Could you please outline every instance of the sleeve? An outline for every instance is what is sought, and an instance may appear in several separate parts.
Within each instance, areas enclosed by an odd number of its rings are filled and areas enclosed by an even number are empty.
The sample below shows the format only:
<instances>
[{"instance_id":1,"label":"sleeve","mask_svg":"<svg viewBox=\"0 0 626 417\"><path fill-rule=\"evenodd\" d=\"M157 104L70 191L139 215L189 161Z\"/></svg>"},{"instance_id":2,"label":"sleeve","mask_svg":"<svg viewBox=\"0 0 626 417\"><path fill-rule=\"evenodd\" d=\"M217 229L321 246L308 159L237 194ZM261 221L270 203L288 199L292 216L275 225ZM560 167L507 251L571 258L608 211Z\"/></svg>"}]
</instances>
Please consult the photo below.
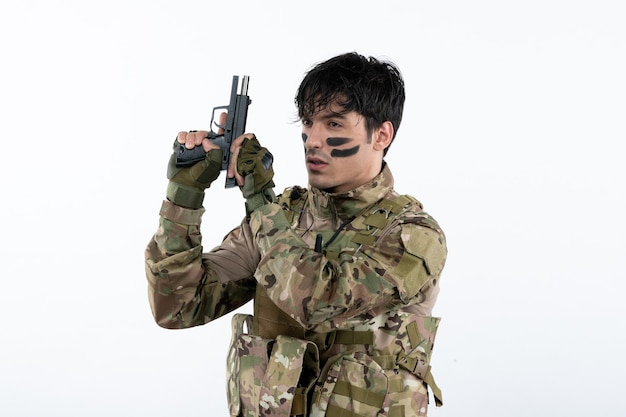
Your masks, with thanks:
<instances>
[{"instance_id":1,"label":"sleeve","mask_svg":"<svg viewBox=\"0 0 626 417\"><path fill-rule=\"evenodd\" d=\"M339 328L350 328L367 320L398 304L411 304L425 299L420 291L427 282L432 282L441 270L445 251L445 243L438 232L425 232L418 226L398 225L375 245L369 247L356 256L341 256L336 260L329 259L306 244L289 226L280 207L275 204L267 204L251 214L250 224L260 250L261 257L255 278L266 290L270 299L305 328L318 332L324 332ZM423 239L417 247L407 243L415 238ZM432 258L422 251L426 249L440 255Z\"/></svg>"},{"instance_id":2,"label":"sleeve","mask_svg":"<svg viewBox=\"0 0 626 417\"><path fill-rule=\"evenodd\" d=\"M148 244L145 253L145 267L148 284L148 295L153 316L158 325L165 328L186 328L204 324L229 312L248 302L253 297L256 284L253 276L259 256L250 232L249 226L245 222L226 236L220 245L206 254L202 253L201 219L204 209L192 210L178 206L168 201L164 201L160 213L159 228Z\"/></svg>"}]
</instances>

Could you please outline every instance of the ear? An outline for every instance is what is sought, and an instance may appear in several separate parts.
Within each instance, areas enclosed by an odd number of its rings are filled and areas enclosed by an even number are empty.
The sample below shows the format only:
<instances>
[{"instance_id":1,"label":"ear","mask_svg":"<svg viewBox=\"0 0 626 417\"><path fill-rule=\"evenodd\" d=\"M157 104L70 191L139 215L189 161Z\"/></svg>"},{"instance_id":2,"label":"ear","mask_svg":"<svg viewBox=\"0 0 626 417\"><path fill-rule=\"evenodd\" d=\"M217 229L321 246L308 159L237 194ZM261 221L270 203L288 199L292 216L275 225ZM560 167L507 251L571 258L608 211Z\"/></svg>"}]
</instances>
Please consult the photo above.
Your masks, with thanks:
<instances>
[{"instance_id":1,"label":"ear","mask_svg":"<svg viewBox=\"0 0 626 417\"><path fill-rule=\"evenodd\" d=\"M373 147L375 150L382 151L390 145L392 141L394 132L393 124L389 121L385 121L374 133L374 143Z\"/></svg>"}]
</instances>

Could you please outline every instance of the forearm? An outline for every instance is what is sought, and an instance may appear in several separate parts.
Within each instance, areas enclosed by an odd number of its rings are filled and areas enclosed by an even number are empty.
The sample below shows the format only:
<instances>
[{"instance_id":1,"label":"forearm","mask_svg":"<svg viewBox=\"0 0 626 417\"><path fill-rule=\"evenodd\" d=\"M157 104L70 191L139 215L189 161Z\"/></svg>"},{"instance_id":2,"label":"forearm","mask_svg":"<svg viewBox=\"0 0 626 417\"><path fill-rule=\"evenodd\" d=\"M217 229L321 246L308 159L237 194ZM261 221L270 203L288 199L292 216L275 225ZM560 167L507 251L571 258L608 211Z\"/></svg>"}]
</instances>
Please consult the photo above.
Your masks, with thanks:
<instances>
[{"instance_id":1,"label":"forearm","mask_svg":"<svg viewBox=\"0 0 626 417\"><path fill-rule=\"evenodd\" d=\"M194 300L204 278L204 271L202 265L202 255L200 225L203 209L195 210L189 210L165 201L160 210L159 228L148 244L145 253L145 262L146 276L148 280L148 292L151 309L156 322L162 327L171 328L191 327L193 321L187 312L192 305L197 304Z\"/></svg>"},{"instance_id":2,"label":"forearm","mask_svg":"<svg viewBox=\"0 0 626 417\"><path fill-rule=\"evenodd\" d=\"M182 328L200 325L229 312L250 300L254 290L254 281L248 267L236 267L236 263L243 265L247 263L226 255L231 252L227 249L221 251L222 255L207 256L203 256L201 243L200 220L203 210L192 210L183 208L166 201L161 208L159 228L147 246L145 254L145 263L149 289L149 300L155 320L160 326L168 328ZM231 270L225 268L220 259L226 259Z\"/></svg>"},{"instance_id":3,"label":"forearm","mask_svg":"<svg viewBox=\"0 0 626 417\"><path fill-rule=\"evenodd\" d=\"M223 284L214 279L212 274L208 274L199 279L185 272L179 273L170 273L160 276L155 276L147 267L147 273L149 284L148 291L150 304L155 321L161 327L172 329L187 328L205 324L230 312L248 302L253 297L256 282L252 280L242 280ZM184 284L189 281L189 285Z\"/></svg>"}]
</instances>

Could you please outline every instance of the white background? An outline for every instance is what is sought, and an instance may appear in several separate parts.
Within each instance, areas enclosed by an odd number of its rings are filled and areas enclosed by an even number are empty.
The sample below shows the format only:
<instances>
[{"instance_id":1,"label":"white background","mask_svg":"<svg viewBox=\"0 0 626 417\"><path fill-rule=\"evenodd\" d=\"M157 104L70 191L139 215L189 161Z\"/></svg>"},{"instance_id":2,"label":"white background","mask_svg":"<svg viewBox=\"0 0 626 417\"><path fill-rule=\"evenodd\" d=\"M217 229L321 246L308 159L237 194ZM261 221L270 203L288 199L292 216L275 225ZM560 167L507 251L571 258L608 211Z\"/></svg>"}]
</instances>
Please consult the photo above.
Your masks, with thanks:
<instances>
[{"instance_id":1,"label":"white background","mask_svg":"<svg viewBox=\"0 0 626 417\"><path fill-rule=\"evenodd\" d=\"M449 257L435 314L443 317L433 361L433 372L444 393L444 408L431 407L430 416L622 416L623 410L626 337L625 290L626 209L624 157L626 98L626 15L622 1L368 1L173 1L153 0L61 1L7 0L0 5L0 115L2 136L0 278L0 411L5 416L116 416L227 415L224 388L225 354L230 335L228 317L193 330L166 331L153 324L146 295L143 250L158 223L158 211L166 188L165 169L173 138L179 130L208 128L211 107L227 104L232 75L250 75L251 107L247 125L276 156L276 189L306 182L293 96L305 71L318 62L348 50L395 61L404 73L407 95L403 124L387 158L396 178L397 191L417 196L444 227L448 237ZM243 217L243 205L238 190L223 190L223 177L208 191L203 229L207 251Z\"/></svg>"}]
</instances>

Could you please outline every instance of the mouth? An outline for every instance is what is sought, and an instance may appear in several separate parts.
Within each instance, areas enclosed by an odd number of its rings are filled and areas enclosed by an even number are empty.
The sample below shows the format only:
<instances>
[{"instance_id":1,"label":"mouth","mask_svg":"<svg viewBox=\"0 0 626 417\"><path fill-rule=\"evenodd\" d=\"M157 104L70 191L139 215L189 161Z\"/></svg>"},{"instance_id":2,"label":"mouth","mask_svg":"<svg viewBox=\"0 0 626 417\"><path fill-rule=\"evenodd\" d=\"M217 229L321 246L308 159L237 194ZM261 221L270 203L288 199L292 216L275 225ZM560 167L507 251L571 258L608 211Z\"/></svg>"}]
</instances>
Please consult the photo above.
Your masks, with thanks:
<instances>
[{"instance_id":1,"label":"mouth","mask_svg":"<svg viewBox=\"0 0 626 417\"><path fill-rule=\"evenodd\" d=\"M318 171L322 169L327 166L329 164L322 159L318 157L312 156L310 156L306 158L306 164L309 170L314 171Z\"/></svg>"}]
</instances>

